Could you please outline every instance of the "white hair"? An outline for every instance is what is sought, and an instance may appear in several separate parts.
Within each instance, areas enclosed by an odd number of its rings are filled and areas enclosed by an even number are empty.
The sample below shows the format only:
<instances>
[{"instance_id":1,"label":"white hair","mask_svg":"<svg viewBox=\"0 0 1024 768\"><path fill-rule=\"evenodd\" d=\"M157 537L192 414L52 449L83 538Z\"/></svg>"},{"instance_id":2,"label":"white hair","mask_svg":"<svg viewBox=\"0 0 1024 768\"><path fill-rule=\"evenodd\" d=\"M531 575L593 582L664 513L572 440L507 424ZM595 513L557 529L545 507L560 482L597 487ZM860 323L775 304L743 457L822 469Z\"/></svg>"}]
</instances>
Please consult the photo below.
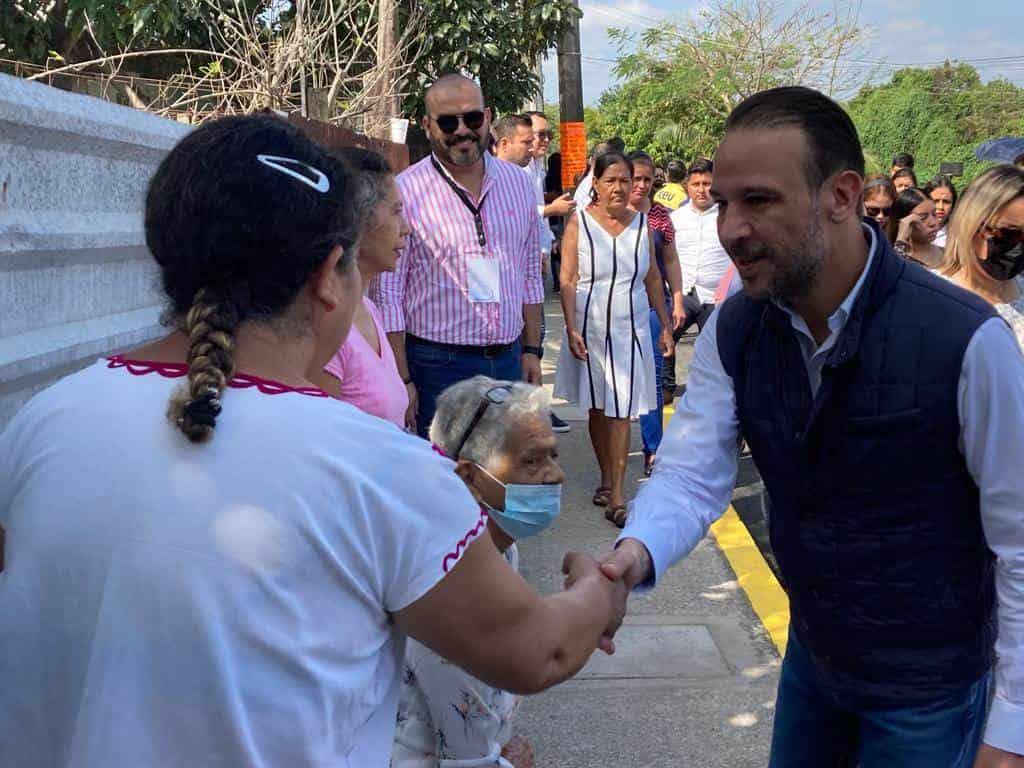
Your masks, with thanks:
<instances>
[{"instance_id":1,"label":"white hair","mask_svg":"<svg viewBox=\"0 0 1024 768\"><path fill-rule=\"evenodd\" d=\"M525 416L535 415L547 420L550 413L550 401L546 391L539 387L521 382L501 381L480 375L457 383L449 387L437 398L435 414L429 432L430 440L454 460L465 458L485 466L494 454L506 450L508 435L515 424ZM480 405L485 400L487 391L500 386L508 387L510 391L507 399L501 404L491 402L468 438L459 456L454 455Z\"/></svg>"}]
</instances>

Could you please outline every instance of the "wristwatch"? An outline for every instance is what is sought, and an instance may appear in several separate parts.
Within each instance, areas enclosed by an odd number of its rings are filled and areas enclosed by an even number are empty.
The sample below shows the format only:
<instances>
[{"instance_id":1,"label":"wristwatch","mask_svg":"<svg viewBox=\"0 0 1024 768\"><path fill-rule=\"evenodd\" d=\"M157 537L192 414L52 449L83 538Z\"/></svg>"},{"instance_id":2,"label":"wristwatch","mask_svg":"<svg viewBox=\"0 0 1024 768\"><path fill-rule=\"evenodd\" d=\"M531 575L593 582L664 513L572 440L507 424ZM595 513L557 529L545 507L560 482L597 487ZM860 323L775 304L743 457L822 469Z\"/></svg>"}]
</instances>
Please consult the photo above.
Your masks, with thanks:
<instances>
[{"instance_id":1,"label":"wristwatch","mask_svg":"<svg viewBox=\"0 0 1024 768\"><path fill-rule=\"evenodd\" d=\"M522 348L522 354L530 354L534 355L539 359L543 359L543 348L540 346L533 346L523 345Z\"/></svg>"}]
</instances>

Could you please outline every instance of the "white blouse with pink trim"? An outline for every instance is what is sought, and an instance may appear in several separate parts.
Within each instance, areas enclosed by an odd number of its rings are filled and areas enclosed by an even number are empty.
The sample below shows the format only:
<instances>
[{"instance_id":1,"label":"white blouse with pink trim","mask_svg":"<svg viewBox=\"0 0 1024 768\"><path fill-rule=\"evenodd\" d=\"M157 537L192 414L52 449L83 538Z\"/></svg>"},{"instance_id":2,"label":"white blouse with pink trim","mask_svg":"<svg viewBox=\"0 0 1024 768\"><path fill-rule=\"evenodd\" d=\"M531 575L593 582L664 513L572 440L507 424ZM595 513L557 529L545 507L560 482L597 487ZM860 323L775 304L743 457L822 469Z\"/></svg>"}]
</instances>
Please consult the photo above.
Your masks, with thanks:
<instances>
[{"instance_id":1,"label":"white blouse with pink trim","mask_svg":"<svg viewBox=\"0 0 1024 768\"><path fill-rule=\"evenodd\" d=\"M298 389L240 373L225 392L214 435L208 443L191 444L166 417L168 399L185 376L185 367L114 357L68 377L29 401L0 437L0 523L6 531L6 568L0 576L0 713L0 738L5 766L74 764L86 766L325 766L381 768L387 766L394 735L405 643L389 617L437 585L487 521L447 460L421 441L314 388Z\"/></svg>"}]
</instances>

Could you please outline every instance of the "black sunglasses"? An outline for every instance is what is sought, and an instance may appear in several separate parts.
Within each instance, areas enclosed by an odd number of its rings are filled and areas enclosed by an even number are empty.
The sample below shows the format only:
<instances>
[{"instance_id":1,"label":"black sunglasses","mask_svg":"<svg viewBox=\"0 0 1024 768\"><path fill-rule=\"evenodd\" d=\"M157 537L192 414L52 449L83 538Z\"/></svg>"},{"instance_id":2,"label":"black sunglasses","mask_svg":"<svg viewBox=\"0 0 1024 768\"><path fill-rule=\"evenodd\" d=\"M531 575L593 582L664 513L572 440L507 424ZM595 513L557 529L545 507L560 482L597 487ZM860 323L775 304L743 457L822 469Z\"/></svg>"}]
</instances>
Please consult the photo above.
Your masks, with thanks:
<instances>
[{"instance_id":1,"label":"black sunglasses","mask_svg":"<svg viewBox=\"0 0 1024 768\"><path fill-rule=\"evenodd\" d=\"M553 132L550 130L543 130L536 133L538 139L545 140L551 140L553 137Z\"/></svg>"},{"instance_id":2,"label":"black sunglasses","mask_svg":"<svg viewBox=\"0 0 1024 768\"><path fill-rule=\"evenodd\" d=\"M888 217L891 213L891 207L885 207L865 206L865 211L868 216L873 218L882 215Z\"/></svg>"},{"instance_id":3,"label":"black sunglasses","mask_svg":"<svg viewBox=\"0 0 1024 768\"><path fill-rule=\"evenodd\" d=\"M1024 241L1024 229L1016 227L993 227L985 224L981 230L984 237L993 239L1008 245L1015 245Z\"/></svg>"},{"instance_id":4,"label":"black sunglasses","mask_svg":"<svg viewBox=\"0 0 1024 768\"><path fill-rule=\"evenodd\" d=\"M453 459L457 461L466 443L486 412L490 404L494 404L499 405L503 403L511 396L512 392L511 386L506 384L494 387L486 391L481 402L462 437L455 452Z\"/></svg>"},{"instance_id":5,"label":"black sunglasses","mask_svg":"<svg viewBox=\"0 0 1024 768\"><path fill-rule=\"evenodd\" d=\"M480 110L476 110L466 113L453 115L449 114L440 115L432 118L442 132L448 134L452 134L457 130L460 121L470 130L476 131L480 129L484 122L485 118L485 112Z\"/></svg>"}]
</instances>

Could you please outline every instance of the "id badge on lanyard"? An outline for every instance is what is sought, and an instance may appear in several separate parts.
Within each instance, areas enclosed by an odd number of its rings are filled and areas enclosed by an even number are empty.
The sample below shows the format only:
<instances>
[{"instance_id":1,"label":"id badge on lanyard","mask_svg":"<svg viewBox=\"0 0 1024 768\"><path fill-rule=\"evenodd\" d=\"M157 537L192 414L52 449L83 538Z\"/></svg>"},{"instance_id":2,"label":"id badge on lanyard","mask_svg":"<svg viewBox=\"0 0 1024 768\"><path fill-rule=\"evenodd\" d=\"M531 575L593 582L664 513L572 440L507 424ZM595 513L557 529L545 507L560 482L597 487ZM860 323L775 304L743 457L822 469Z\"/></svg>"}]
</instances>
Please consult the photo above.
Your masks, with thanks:
<instances>
[{"instance_id":1,"label":"id badge on lanyard","mask_svg":"<svg viewBox=\"0 0 1024 768\"><path fill-rule=\"evenodd\" d=\"M499 259L478 255L467 255L467 281L468 297L471 303L497 303L501 301L500 288L500 263Z\"/></svg>"},{"instance_id":2,"label":"id badge on lanyard","mask_svg":"<svg viewBox=\"0 0 1024 768\"><path fill-rule=\"evenodd\" d=\"M465 191L454 182L441 166L435 157L431 156L431 161L435 169L450 187L473 218L478 249L465 254L466 263L467 291L469 301L473 303L497 303L501 301L500 282L500 260L496 258L488 258L486 233L482 217L482 210L486 197L486 193L481 197L478 204L474 204Z\"/></svg>"}]
</instances>

